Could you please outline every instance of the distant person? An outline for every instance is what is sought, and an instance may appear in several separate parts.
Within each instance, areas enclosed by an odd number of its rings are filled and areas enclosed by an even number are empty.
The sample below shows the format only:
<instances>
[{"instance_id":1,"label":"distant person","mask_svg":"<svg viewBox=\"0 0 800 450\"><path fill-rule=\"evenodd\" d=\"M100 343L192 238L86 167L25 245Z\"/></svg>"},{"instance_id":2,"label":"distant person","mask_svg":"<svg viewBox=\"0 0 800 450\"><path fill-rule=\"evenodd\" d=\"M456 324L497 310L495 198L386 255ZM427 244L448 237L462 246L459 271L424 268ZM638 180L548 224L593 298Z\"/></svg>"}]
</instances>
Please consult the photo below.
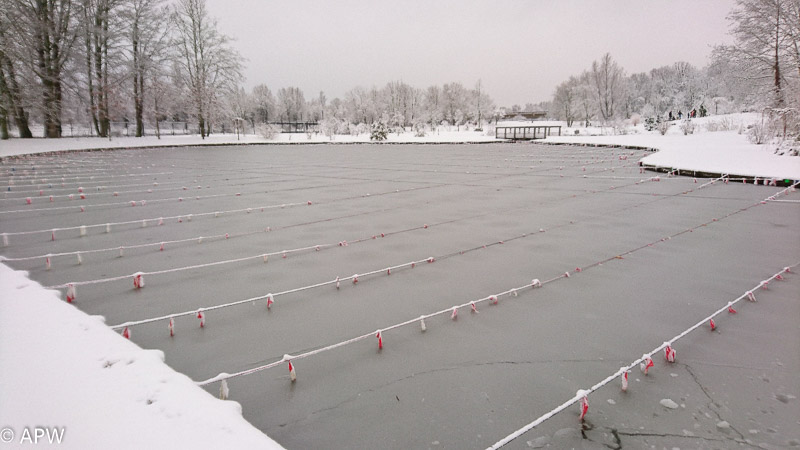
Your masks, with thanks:
<instances>
[{"instance_id":1,"label":"distant person","mask_svg":"<svg viewBox=\"0 0 800 450\"><path fill-rule=\"evenodd\" d=\"M701 104L699 111L700 113L700 117L706 117L707 113L707 111L704 105L705 104Z\"/></svg>"},{"instance_id":2,"label":"distant person","mask_svg":"<svg viewBox=\"0 0 800 450\"><path fill-rule=\"evenodd\" d=\"M682 110L679 110L678 113L678 120L681 120L683 116Z\"/></svg>"},{"instance_id":3,"label":"distant person","mask_svg":"<svg viewBox=\"0 0 800 450\"><path fill-rule=\"evenodd\" d=\"M668 118L669 121L673 121L674 120L674 116L672 111L670 109L669 113Z\"/></svg>"}]
</instances>

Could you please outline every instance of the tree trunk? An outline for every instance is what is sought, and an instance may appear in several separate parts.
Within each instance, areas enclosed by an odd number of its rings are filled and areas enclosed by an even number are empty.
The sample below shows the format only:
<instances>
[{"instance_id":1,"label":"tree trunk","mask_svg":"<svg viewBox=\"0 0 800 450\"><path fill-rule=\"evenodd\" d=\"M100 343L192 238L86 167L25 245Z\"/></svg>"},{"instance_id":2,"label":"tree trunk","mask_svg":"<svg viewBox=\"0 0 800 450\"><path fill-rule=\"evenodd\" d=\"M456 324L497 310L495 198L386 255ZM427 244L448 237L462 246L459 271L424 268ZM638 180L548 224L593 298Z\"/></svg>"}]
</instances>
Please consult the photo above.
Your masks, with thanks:
<instances>
[{"instance_id":1,"label":"tree trunk","mask_svg":"<svg viewBox=\"0 0 800 450\"><path fill-rule=\"evenodd\" d=\"M84 42L86 54L87 85L88 89L89 113L91 121L96 133L100 136L100 131L95 102L95 98L96 96L92 72L92 49L90 32L87 25L84 37ZM84 20L86 24L90 23L88 16L84 10Z\"/></svg>"},{"instance_id":2,"label":"tree trunk","mask_svg":"<svg viewBox=\"0 0 800 450\"><path fill-rule=\"evenodd\" d=\"M6 108L0 102L0 140L5 140L9 139L8 120L8 116Z\"/></svg>"},{"instance_id":3,"label":"tree trunk","mask_svg":"<svg viewBox=\"0 0 800 450\"><path fill-rule=\"evenodd\" d=\"M0 102L4 96L7 102L6 117L6 124L8 121L8 113L10 112L19 133L19 138L32 138L32 133L29 127L27 115L21 105L22 101L19 86L16 80L13 66L10 60L0 51Z\"/></svg>"},{"instance_id":4,"label":"tree trunk","mask_svg":"<svg viewBox=\"0 0 800 450\"><path fill-rule=\"evenodd\" d=\"M774 77L775 101L776 107L782 107L784 103L781 87L781 79L779 59L780 45L780 8L777 8L776 14L775 35L775 50L773 72L774 70Z\"/></svg>"}]
</instances>

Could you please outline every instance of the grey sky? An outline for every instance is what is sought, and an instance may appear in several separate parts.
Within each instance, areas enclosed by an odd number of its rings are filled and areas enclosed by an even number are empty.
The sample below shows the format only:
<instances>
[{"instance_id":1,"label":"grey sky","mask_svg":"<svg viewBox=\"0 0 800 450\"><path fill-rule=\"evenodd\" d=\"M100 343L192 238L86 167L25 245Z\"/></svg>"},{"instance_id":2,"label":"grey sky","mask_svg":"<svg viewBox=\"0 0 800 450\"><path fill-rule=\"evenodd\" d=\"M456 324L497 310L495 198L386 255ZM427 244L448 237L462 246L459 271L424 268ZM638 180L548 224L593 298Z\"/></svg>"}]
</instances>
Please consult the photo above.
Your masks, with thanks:
<instances>
[{"instance_id":1,"label":"grey sky","mask_svg":"<svg viewBox=\"0 0 800 450\"><path fill-rule=\"evenodd\" d=\"M498 105L522 104L550 99L555 86L570 75L578 74L607 51L631 74L682 60L701 67L707 64L712 45L730 41L726 16L734 4L734 0L587 0L417 1L413 0L375 1L337 0L323 1L208 0L209 9L222 32L236 39L235 45L247 60L246 88L265 82L273 91L285 86L300 86L308 100L324 90L328 98L341 97L354 86L381 87L390 80L401 80L420 88L457 80L471 88L479 77Z\"/></svg>"}]
</instances>

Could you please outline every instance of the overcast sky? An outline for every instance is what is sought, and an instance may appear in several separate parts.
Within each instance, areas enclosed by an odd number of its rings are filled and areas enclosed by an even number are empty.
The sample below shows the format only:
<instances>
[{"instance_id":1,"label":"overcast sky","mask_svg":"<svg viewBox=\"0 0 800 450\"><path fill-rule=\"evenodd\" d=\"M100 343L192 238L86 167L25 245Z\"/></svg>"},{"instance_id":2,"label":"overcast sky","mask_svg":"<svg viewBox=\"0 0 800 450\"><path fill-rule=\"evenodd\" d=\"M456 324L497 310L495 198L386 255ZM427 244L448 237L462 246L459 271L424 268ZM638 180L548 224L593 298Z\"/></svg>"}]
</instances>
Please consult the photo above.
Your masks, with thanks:
<instances>
[{"instance_id":1,"label":"overcast sky","mask_svg":"<svg viewBox=\"0 0 800 450\"><path fill-rule=\"evenodd\" d=\"M706 65L713 45L730 41L726 16L734 5L734 0L506 0L491 1L409 0L321 0L317 1L207 0L211 15L215 17L222 32L236 39L235 46L246 59L246 89L265 82L273 91L289 86L301 87L307 100L324 91L328 98L341 97L352 87L381 87L391 80L401 80L419 88L458 80L470 89L478 79L500 107L551 99L555 86L572 74L578 74L607 51L629 74L684 60L699 67Z\"/></svg>"}]
</instances>

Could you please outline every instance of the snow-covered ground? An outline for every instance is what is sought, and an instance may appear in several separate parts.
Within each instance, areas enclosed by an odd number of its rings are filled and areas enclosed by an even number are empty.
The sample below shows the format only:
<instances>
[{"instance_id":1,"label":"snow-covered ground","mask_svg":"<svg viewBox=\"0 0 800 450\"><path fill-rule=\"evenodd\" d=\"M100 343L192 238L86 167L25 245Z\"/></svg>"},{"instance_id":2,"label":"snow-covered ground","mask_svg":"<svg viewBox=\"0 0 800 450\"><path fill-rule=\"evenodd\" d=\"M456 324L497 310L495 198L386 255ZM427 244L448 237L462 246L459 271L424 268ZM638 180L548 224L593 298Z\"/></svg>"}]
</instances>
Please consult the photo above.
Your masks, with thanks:
<instances>
[{"instance_id":1,"label":"snow-covered ground","mask_svg":"<svg viewBox=\"0 0 800 450\"><path fill-rule=\"evenodd\" d=\"M800 176L800 157L775 155L776 144L752 145L740 130L760 120L759 114L747 113L693 119L696 128L693 134L684 135L677 120L663 136L656 131L646 131L641 123L626 127L625 134L615 134L614 127L582 126L565 127L565 122L551 121L521 122L500 122L500 126L562 125L562 136L549 136L548 142L615 145L655 148L660 151L642 159L642 164L662 168L675 168L688 171L798 180ZM37 139L0 141L0 158L16 155L69 150L200 145L251 144L354 143L370 142L368 134L353 135L337 135L332 139L320 134L300 134L279 134L270 140L256 135L215 134L203 140L197 135L163 136L160 140L151 135L143 138L117 137L110 140L101 138L67 138L56 140ZM489 126L484 132L457 130L452 127L442 127L437 131L428 133L423 137L417 137L411 132L389 134L386 143L452 143L496 141ZM731 129L728 131L708 131L715 127Z\"/></svg>"},{"instance_id":2,"label":"snow-covered ground","mask_svg":"<svg viewBox=\"0 0 800 450\"><path fill-rule=\"evenodd\" d=\"M716 116L694 119L695 129L694 134L684 135L679 126L680 122L676 121L663 136L656 131L645 131L642 123L627 130L629 134L611 135L599 135L603 132L610 133L611 129L573 127L562 129L562 136L552 136L546 141L553 142L616 145L654 148L660 151L641 159L642 164L662 168L675 168L685 171L689 171L785 179L800 180L800 157L775 154L776 144L755 145L749 142L746 135L739 133L740 124L744 128L760 119L757 114L738 114L725 116ZM709 127L724 120L733 129L728 131L708 131ZM576 129L580 134L574 135Z\"/></svg>"},{"instance_id":3,"label":"snow-covered ground","mask_svg":"<svg viewBox=\"0 0 800 450\"><path fill-rule=\"evenodd\" d=\"M98 138L26 139L13 139L0 142L0 157L58 151L93 149L102 149L210 145L273 144L343 143L371 143L369 134L353 135L337 135L332 139L321 134L313 134L309 137L303 133L277 134L273 139L266 139L258 135L238 135L230 134L214 134L204 139L197 135L166 135L159 139L154 136L147 136L140 138L130 137ZM454 126L449 132L444 127L437 132L429 132L423 137L417 137L411 132L389 134L385 143L441 143L486 142L495 141L495 137L484 132L466 131L457 131Z\"/></svg>"},{"instance_id":4,"label":"snow-covered ground","mask_svg":"<svg viewBox=\"0 0 800 450\"><path fill-rule=\"evenodd\" d=\"M243 419L239 402L220 401L198 387L187 376L178 373L164 363L164 354L159 350L144 350L106 327L101 317L88 315L61 300L57 292L46 290L22 271L15 271L0 263L0 380L0 438L4 444L59 442L68 448L180 448L189 443L195 448L283 448ZM48 427L48 434L41 435L42 427Z\"/></svg>"}]
</instances>

